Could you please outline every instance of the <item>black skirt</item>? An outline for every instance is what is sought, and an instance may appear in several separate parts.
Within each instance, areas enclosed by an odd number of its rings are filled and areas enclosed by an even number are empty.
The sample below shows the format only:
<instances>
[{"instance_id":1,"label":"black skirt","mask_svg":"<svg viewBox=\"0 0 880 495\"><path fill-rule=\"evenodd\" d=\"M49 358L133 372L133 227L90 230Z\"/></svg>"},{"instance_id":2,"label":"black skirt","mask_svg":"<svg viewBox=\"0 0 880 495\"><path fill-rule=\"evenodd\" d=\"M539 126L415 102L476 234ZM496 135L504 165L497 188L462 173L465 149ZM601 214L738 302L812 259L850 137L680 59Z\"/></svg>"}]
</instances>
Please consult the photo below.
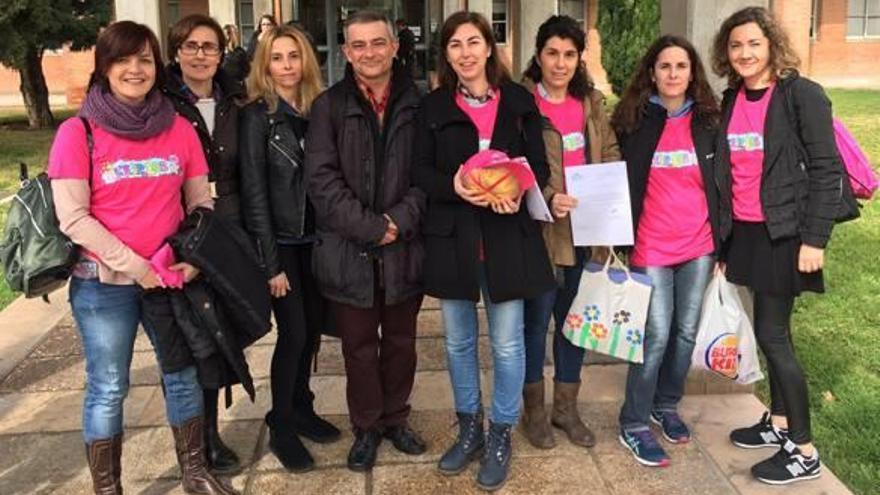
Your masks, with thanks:
<instances>
[{"instance_id":1,"label":"black skirt","mask_svg":"<svg viewBox=\"0 0 880 495\"><path fill-rule=\"evenodd\" d=\"M793 237L776 240L771 239L764 223L734 221L730 237L725 244L726 277L729 282L749 287L757 293L765 293L778 296L798 296L802 291L825 292L822 270L812 273L803 273L798 270L798 259L801 242L799 238Z\"/></svg>"}]
</instances>

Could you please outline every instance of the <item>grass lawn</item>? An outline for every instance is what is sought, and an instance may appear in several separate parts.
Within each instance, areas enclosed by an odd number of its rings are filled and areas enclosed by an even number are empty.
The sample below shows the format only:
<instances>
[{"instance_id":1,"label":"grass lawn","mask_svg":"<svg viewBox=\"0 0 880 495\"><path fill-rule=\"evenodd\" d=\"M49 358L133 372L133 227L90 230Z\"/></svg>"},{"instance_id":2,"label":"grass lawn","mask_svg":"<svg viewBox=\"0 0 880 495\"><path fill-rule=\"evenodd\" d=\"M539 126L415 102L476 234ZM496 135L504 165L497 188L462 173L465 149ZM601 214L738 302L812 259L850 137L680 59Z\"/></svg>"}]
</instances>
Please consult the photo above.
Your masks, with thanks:
<instances>
[{"instance_id":1,"label":"grass lawn","mask_svg":"<svg viewBox=\"0 0 880 495\"><path fill-rule=\"evenodd\" d=\"M815 442L820 449L823 460L855 493L880 495L880 423L877 419L880 403L880 348L880 267L876 262L880 238L880 201L875 200L863 209L861 219L837 226L827 251L826 282L827 293L823 295L807 294L800 298L795 310L793 326L795 345L808 378L813 408L812 424ZM30 131L22 128L19 119L0 114L0 198L11 193L17 188L18 161L25 161L36 173L44 168L53 131ZM837 116L845 122L874 162L875 168L880 168L880 91L846 90L828 90ZM0 279L0 310L16 297ZM766 382L758 386L758 395L769 404ZM7 206L0 206L0 225L3 225ZM56 114L59 120L72 114L63 111ZM744 422L758 418L743 418Z\"/></svg>"}]
</instances>

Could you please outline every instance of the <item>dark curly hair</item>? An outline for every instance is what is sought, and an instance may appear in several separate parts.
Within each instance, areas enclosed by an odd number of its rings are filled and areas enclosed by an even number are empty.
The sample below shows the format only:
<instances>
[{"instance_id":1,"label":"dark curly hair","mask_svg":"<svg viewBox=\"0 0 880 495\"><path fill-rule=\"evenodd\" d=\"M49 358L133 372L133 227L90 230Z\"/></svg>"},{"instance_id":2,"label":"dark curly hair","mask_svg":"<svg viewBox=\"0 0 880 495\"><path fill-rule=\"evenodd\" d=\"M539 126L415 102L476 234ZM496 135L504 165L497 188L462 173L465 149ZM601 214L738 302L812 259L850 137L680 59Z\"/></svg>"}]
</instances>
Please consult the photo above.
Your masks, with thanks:
<instances>
[{"instance_id":1,"label":"dark curly hair","mask_svg":"<svg viewBox=\"0 0 880 495\"><path fill-rule=\"evenodd\" d=\"M563 15L556 15L547 19L539 28L536 36L535 53L531 58L528 66L523 75L538 84L542 79L542 71L537 59L549 39L555 36L565 40L571 40L577 49L580 58L586 47L586 35L581 26L573 18ZM588 72L584 61L580 59L572 79L569 83L567 90L570 95L580 100L584 100L594 89L594 84Z\"/></svg>"},{"instance_id":2,"label":"dark curly hair","mask_svg":"<svg viewBox=\"0 0 880 495\"><path fill-rule=\"evenodd\" d=\"M720 77L727 79L729 87L734 88L740 84L742 79L730 63L728 52L728 45L731 31L735 28L748 23L756 23L760 28L769 41L769 52L770 56L769 65L774 78L784 78L796 73L801 61L793 47L786 32L771 12L762 7L747 7L734 13L723 22L719 31L714 39L711 53L713 71Z\"/></svg>"},{"instance_id":3,"label":"dark curly hair","mask_svg":"<svg viewBox=\"0 0 880 495\"><path fill-rule=\"evenodd\" d=\"M664 35L654 41L638 64L637 69L614 111L611 121L612 126L618 134L629 134L640 126L647 104L652 95L657 93L656 85L652 79L653 69L660 54L665 48L678 47L686 51L691 65L691 79L685 94L694 101L694 113L711 122L717 122L719 107L698 54L692 44L683 37L672 35Z\"/></svg>"}]
</instances>

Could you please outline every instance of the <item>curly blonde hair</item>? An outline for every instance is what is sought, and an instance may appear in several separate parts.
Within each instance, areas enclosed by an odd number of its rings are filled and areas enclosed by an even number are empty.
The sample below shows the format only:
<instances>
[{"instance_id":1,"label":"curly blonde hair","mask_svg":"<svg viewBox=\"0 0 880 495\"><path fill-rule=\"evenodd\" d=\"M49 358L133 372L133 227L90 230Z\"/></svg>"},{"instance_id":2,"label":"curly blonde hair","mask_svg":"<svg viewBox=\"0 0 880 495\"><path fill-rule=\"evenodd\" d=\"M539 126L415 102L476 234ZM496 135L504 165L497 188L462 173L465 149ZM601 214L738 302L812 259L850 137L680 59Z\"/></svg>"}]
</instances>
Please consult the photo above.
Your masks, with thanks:
<instances>
[{"instance_id":1,"label":"curly blonde hair","mask_svg":"<svg viewBox=\"0 0 880 495\"><path fill-rule=\"evenodd\" d=\"M301 54L302 64L302 77L299 83L296 98L297 110L304 115L308 114L311 105L321 91L322 87L321 72L312 45L304 33L297 28L287 25L273 27L258 43L251 66L251 70L246 81L248 101L254 101L262 98L267 102L270 112L276 112L279 98L274 83L269 73L272 45L277 38L290 37L297 45Z\"/></svg>"},{"instance_id":2,"label":"curly blonde hair","mask_svg":"<svg viewBox=\"0 0 880 495\"><path fill-rule=\"evenodd\" d=\"M729 87L733 88L740 85L742 79L731 64L728 55L728 47L730 35L733 29L745 24L754 23L758 25L769 41L769 48L770 58L769 65L774 78L784 78L796 73L801 61L791 44L788 35L772 13L763 7L748 7L734 13L723 22L719 31L713 41L711 60L713 70L719 77L726 78Z\"/></svg>"}]
</instances>

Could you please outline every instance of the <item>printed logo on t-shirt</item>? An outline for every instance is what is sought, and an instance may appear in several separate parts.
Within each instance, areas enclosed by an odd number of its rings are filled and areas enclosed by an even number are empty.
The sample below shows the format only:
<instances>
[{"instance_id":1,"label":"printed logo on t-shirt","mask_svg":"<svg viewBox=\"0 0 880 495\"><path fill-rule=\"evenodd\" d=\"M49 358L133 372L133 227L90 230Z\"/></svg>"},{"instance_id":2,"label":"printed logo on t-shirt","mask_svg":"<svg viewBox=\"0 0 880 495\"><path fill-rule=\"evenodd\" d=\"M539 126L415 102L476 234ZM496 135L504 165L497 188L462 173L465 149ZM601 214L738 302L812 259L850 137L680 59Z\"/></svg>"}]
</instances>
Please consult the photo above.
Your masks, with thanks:
<instances>
[{"instance_id":1,"label":"printed logo on t-shirt","mask_svg":"<svg viewBox=\"0 0 880 495\"><path fill-rule=\"evenodd\" d=\"M479 145L478 143L479 151L484 151L489 149L491 144L491 139L479 139Z\"/></svg>"},{"instance_id":2,"label":"printed logo on t-shirt","mask_svg":"<svg viewBox=\"0 0 880 495\"><path fill-rule=\"evenodd\" d=\"M727 138L731 152L739 151L740 152L763 151L764 145L763 135L755 132L746 132L748 133L736 134L728 134Z\"/></svg>"},{"instance_id":3,"label":"printed logo on t-shirt","mask_svg":"<svg viewBox=\"0 0 880 495\"><path fill-rule=\"evenodd\" d=\"M563 149L567 152L576 151L585 147L585 135L581 132L576 131L564 135L562 138Z\"/></svg>"},{"instance_id":4,"label":"printed logo on t-shirt","mask_svg":"<svg viewBox=\"0 0 880 495\"><path fill-rule=\"evenodd\" d=\"M679 168L695 166L699 163L696 154L693 150L678 149L680 150L660 151L656 151L653 156L652 163L652 168Z\"/></svg>"},{"instance_id":5,"label":"printed logo on t-shirt","mask_svg":"<svg viewBox=\"0 0 880 495\"><path fill-rule=\"evenodd\" d=\"M139 160L120 160L106 164L102 167L101 176L103 183L108 185L118 182L122 180L144 178L155 178L163 176L177 175L181 175L182 171L179 158L175 155L171 155L167 158L157 157Z\"/></svg>"}]
</instances>

